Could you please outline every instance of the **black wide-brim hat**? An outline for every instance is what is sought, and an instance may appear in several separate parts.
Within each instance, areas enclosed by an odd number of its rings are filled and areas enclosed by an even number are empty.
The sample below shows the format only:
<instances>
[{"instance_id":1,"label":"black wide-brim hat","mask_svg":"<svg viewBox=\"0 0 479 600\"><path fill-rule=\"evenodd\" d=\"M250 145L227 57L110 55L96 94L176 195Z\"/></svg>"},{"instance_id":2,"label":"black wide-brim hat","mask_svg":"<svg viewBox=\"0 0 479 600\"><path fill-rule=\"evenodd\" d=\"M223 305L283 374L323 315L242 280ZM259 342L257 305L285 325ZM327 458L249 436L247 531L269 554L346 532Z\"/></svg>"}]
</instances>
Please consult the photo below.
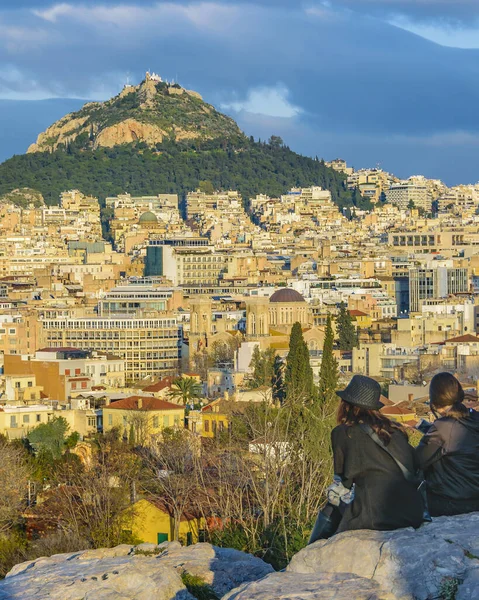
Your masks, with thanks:
<instances>
[{"instance_id":1,"label":"black wide-brim hat","mask_svg":"<svg viewBox=\"0 0 479 600\"><path fill-rule=\"evenodd\" d=\"M380 400L381 394L381 387L377 381L368 377L360 375L355 375L351 380L347 387L343 390L335 392L339 397L350 404L369 410L380 410L384 405Z\"/></svg>"}]
</instances>

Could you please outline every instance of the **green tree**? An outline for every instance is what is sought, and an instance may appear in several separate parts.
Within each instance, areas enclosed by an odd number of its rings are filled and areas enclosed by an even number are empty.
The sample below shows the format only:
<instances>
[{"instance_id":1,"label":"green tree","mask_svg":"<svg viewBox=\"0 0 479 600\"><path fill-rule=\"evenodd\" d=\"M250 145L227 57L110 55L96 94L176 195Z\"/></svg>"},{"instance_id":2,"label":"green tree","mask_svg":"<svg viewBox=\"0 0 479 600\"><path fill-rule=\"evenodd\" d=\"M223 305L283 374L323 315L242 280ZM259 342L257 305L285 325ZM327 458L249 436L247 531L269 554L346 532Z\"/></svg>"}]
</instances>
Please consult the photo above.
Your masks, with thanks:
<instances>
[{"instance_id":1,"label":"green tree","mask_svg":"<svg viewBox=\"0 0 479 600\"><path fill-rule=\"evenodd\" d=\"M336 325L338 337L339 350L349 351L358 346L358 339L357 330L354 324L350 313L345 303L341 302L338 315L336 319Z\"/></svg>"},{"instance_id":2,"label":"green tree","mask_svg":"<svg viewBox=\"0 0 479 600\"><path fill-rule=\"evenodd\" d=\"M335 399L339 376L338 368L338 364L333 352L334 336L331 317L332 316L328 315L326 327L325 339L324 341L319 381L319 397L321 403L330 403Z\"/></svg>"},{"instance_id":3,"label":"green tree","mask_svg":"<svg viewBox=\"0 0 479 600\"><path fill-rule=\"evenodd\" d=\"M211 181L209 180L203 180L199 181L199 186L200 191L206 194L214 194L215 190L213 185Z\"/></svg>"},{"instance_id":4,"label":"green tree","mask_svg":"<svg viewBox=\"0 0 479 600\"><path fill-rule=\"evenodd\" d=\"M290 401L295 401L306 402L311 401L314 397L315 388L313 378L313 373L310 364L309 352L306 344L304 340L300 322L295 322L291 331L288 356L286 360L285 377L285 383L286 399Z\"/></svg>"},{"instance_id":5,"label":"green tree","mask_svg":"<svg viewBox=\"0 0 479 600\"><path fill-rule=\"evenodd\" d=\"M255 346L250 366L252 373L249 383L250 388L255 389L264 386L271 386L272 384L273 372L276 354L274 349L269 348L262 352L260 351L258 346Z\"/></svg>"},{"instance_id":6,"label":"green tree","mask_svg":"<svg viewBox=\"0 0 479 600\"><path fill-rule=\"evenodd\" d=\"M29 442L37 454L48 454L54 460L59 459L62 455L64 450L72 445L69 440L73 436L77 441L79 435L75 432L67 437L69 426L65 418L61 417L55 417L48 422L39 425L29 432L27 437Z\"/></svg>"},{"instance_id":7,"label":"green tree","mask_svg":"<svg viewBox=\"0 0 479 600\"><path fill-rule=\"evenodd\" d=\"M415 204L413 200L411 200L413 199L409 200L407 207L410 211L411 210L415 208Z\"/></svg>"},{"instance_id":8,"label":"green tree","mask_svg":"<svg viewBox=\"0 0 479 600\"><path fill-rule=\"evenodd\" d=\"M168 395L171 399L180 400L183 405L186 405L191 403L202 396L202 386L194 377L181 377L174 380Z\"/></svg>"}]
</instances>

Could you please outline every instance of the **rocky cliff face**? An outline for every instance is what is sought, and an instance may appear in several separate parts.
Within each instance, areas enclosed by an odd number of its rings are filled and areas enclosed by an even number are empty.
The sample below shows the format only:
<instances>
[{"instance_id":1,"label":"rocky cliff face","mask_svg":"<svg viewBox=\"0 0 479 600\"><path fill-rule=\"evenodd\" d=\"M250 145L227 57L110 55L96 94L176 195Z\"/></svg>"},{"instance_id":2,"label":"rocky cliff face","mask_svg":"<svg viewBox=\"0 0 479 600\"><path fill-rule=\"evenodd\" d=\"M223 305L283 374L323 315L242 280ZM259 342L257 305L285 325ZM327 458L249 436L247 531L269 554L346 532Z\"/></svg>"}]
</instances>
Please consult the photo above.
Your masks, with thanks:
<instances>
[{"instance_id":1,"label":"rocky cliff face","mask_svg":"<svg viewBox=\"0 0 479 600\"><path fill-rule=\"evenodd\" d=\"M0 584L0 600L41 599L48 598L60 600L191 600L195 598L220 598L227 600L479 600L479 513L448 518L439 518L415 531L408 529L391 532L360 531L343 533L327 541L320 541L304 549L293 558L286 572L273 573L271 567L259 559L235 550L223 549L204 544L183 548L176 542L160 545L144 544L138 547L124 546L106 550L92 550L55 556L17 565Z\"/></svg>"},{"instance_id":2,"label":"rocky cliff face","mask_svg":"<svg viewBox=\"0 0 479 600\"><path fill-rule=\"evenodd\" d=\"M186 139L210 139L221 138L225 139L242 134L233 120L217 111L214 107L206 103L197 92L187 90L176 84L171 85L161 81L155 81L147 77L139 86L127 86L120 94L105 102L87 103L80 111L66 115L38 136L37 141L29 147L28 152L51 152L61 147L74 143L85 149L94 149L100 147L108 147L140 141L152 146L163 141L165 138L180 141Z\"/></svg>"}]
</instances>

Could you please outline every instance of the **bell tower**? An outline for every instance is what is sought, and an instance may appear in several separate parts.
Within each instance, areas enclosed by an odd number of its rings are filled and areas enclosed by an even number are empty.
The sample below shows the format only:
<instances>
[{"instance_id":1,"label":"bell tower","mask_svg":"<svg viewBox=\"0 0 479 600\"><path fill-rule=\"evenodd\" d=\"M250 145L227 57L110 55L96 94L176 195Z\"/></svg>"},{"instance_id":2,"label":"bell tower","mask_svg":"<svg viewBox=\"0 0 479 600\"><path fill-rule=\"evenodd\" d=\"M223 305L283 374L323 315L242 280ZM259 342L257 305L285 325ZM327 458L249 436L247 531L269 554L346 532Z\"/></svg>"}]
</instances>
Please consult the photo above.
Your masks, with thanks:
<instances>
[{"instance_id":1,"label":"bell tower","mask_svg":"<svg viewBox=\"0 0 479 600\"><path fill-rule=\"evenodd\" d=\"M249 340L269 335L269 298L265 297L255 297L246 299L246 331L247 337Z\"/></svg>"},{"instance_id":2,"label":"bell tower","mask_svg":"<svg viewBox=\"0 0 479 600\"><path fill-rule=\"evenodd\" d=\"M190 299L190 356L199 351L207 348L209 338L212 332L212 302L210 298L200 296Z\"/></svg>"}]
</instances>

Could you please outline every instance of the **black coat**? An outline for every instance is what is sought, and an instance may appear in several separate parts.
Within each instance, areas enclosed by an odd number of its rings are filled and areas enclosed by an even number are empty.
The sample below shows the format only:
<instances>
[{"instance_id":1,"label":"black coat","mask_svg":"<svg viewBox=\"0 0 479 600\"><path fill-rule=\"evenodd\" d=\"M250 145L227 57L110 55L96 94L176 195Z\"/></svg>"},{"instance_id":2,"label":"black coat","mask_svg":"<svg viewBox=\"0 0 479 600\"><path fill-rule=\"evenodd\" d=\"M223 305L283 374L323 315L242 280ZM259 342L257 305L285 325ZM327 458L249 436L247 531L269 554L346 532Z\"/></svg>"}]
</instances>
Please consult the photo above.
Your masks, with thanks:
<instances>
[{"instance_id":1,"label":"black coat","mask_svg":"<svg viewBox=\"0 0 479 600\"><path fill-rule=\"evenodd\" d=\"M350 427L341 424L332 431L332 441L335 474L341 477L344 485L349 488L355 483L355 499L346 509L339 527L338 532L357 529L390 530L411 526L416 528L420 526L423 520L423 503L416 485L407 481L393 459L364 432L357 425ZM397 431L392 434L388 449L412 472L416 472L416 464L414 452L403 432Z\"/></svg>"},{"instance_id":2,"label":"black coat","mask_svg":"<svg viewBox=\"0 0 479 600\"><path fill-rule=\"evenodd\" d=\"M475 510L479 510L479 414L472 410L467 417L459 419L444 417L436 420L427 433L422 439L416 451L419 464L424 471L427 484L428 495L433 508L437 505L437 509L431 511L432 514L458 514Z\"/></svg>"}]
</instances>

